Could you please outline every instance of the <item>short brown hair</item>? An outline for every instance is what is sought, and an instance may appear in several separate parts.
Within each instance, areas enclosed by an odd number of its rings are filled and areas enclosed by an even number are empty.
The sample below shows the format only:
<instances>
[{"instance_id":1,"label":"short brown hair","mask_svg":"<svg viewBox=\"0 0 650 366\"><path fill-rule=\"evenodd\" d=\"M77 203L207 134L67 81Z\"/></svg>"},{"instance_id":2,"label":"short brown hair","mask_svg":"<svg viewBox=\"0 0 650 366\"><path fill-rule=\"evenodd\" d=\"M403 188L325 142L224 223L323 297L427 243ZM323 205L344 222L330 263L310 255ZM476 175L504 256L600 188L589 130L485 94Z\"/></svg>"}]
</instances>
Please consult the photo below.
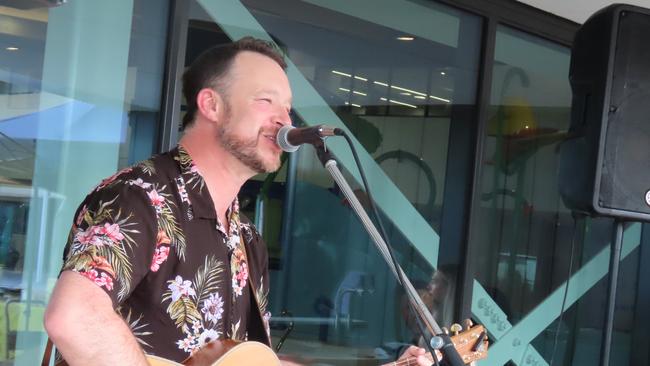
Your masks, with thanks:
<instances>
[{"instance_id":1,"label":"short brown hair","mask_svg":"<svg viewBox=\"0 0 650 366\"><path fill-rule=\"evenodd\" d=\"M258 53L267 56L275 61L285 70L287 65L282 54L273 43L251 37L245 37L235 42L213 47L200 54L183 75L183 94L186 100L187 106L187 110L182 122L183 130L194 122L196 112L198 108L196 99L199 91L206 87L210 87L225 95L227 91L227 77L234 59L241 51L249 51Z\"/></svg>"}]
</instances>

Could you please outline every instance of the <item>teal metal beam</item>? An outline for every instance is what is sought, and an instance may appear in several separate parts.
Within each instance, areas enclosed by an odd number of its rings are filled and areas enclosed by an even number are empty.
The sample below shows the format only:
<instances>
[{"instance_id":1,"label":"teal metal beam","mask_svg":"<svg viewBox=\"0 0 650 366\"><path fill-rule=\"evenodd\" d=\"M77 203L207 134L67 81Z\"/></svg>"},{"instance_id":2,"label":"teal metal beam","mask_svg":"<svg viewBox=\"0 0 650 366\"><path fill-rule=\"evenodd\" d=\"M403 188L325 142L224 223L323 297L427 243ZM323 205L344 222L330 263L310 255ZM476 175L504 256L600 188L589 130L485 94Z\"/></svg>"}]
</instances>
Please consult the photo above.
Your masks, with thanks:
<instances>
[{"instance_id":1,"label":"teal metal beam","mask_svg":"<svg viewBox=\"0 0 650 366\"><path fill-rule=\"evenodd\" d=\"M547 328L561 314L563 297L568 284L568 290L564 311L579 299L600 280L608 274L610 251L609 244L597 254L526 316L514 326L510 324L504 314L479 283L475 280L472 305L472 313L477 319L497 341L490 347L488 359L481 362L481 366L501 366L510 360L519 365L534 364L535 360L539 366L547 365L546 361L530 346L530 342ZM621 261L640 245L641 225L637 223L630 226L625 230Z\"/></svg>"}]
</instances>

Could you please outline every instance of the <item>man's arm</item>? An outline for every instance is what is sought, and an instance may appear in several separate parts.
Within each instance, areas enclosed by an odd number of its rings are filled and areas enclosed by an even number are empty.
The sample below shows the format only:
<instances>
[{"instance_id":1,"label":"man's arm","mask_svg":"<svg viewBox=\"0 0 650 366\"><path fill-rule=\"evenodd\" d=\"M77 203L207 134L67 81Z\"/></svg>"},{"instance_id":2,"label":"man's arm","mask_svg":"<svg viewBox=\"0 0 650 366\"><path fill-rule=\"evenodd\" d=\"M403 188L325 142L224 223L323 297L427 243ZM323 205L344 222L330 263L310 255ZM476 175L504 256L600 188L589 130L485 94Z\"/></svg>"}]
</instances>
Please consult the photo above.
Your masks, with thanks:
<instances>
[{"instance_id":1,"label":"man's arm","mask_svg":"<svg viewBox=\"0 0 650 366\"><path fill-rule=\"evenodd\" d=\"M71 271L64 271L57 282L45 313L44 324L48 334L68 364L72 366L79 365L105 365L109 366L124 365L144 366L148 364L143 353L128 326L113 308L111 299L101 288L78 273Z\"/></svg>"}]
</instances>

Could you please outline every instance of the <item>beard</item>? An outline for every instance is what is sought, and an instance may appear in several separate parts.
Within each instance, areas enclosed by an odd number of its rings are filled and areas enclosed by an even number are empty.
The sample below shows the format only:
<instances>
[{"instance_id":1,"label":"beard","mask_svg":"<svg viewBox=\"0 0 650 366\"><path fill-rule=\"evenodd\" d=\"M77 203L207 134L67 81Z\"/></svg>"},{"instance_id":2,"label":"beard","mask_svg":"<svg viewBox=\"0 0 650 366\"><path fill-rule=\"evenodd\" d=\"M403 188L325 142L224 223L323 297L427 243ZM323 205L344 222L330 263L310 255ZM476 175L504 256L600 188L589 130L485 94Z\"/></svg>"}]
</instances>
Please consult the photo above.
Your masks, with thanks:
<instances>
[{"instance_id":1,"label":"beard","mask_svg":"<svg viewBox=\"0 0 650 366\"><path fill-rule=\"evenodd\" d=\"M280 161L279 156L272 161L265 161L258 148L258 143L260 138L261 132L254 138L247 139L235 135L230 127L231 123L230 116L227 116L226 122L218 129L218 139L223 148L245 165L256 173L269 173L278 170L280 166Z\"/></svg>"}]
</instances>

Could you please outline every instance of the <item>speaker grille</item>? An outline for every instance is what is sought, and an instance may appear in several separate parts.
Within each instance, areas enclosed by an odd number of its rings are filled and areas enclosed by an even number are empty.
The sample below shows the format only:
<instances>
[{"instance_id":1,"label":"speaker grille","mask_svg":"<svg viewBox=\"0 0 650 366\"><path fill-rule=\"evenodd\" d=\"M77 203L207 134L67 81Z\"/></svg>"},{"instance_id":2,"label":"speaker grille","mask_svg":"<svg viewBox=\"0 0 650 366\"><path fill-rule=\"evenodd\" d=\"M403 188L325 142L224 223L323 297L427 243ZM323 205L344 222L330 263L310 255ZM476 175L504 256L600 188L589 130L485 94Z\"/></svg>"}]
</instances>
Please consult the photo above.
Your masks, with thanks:
<instances>
[{"instance_id":1,"label":"speaker grille","mask_svg":"<svg viewBox=\"0 0 650 366\"><path fill-rule=\"evenodd\" d=\"M611 88L609 112L605 134L604 152L601 170L602 175L598 203L600 207L650 214L650 206L646 202L645 196L650 188L650 48L646 39L650 33L650 15L624 11L619 14L619 26L617 36Z\"/></svg>"}]
</instances>

